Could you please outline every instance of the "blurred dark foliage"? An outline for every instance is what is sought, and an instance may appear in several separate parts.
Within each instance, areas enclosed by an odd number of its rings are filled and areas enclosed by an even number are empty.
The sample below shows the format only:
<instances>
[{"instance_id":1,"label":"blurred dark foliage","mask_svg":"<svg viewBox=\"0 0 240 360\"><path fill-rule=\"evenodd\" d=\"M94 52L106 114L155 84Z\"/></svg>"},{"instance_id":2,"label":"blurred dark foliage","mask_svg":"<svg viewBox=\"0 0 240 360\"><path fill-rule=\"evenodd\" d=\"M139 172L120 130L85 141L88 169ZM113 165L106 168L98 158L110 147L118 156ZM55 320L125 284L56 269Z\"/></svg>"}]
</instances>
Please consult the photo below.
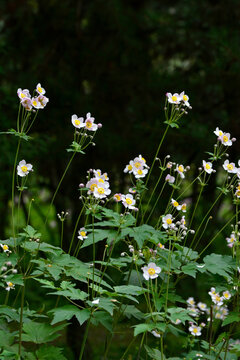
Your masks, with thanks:
<instances>
[{"instance_id":1,"label":"blurred dark foliage","mask_svg":"<svg viewBox=\"0 0 240 360\"><path fill-rule=\"evenodd\" d=\"M72 114L83 116L90 111L97 121L103 124L96 137L96 148L87 149L87 155L76 157L62 185L55 202L57 211L71 209L72 219L65 237L70 237L80 206L78 198L78 184L85 181L86 169L99 168L109 173L113 191L125 191L129 185L122 171L128 161L139 154L143 155L150 164L165 127L163 109L166 91L179 92L183 90L189 95L193 109L183 118L181 129L171 130L162 148L160 158L171 153L174 161L192 165L192 176L196 175L198 167L206 156L205 151L211 151L215 138L213 130L218 126L240 140L239 111L240 59L240 4L238 0L198 1L193 0L171 1L145 0L97 0L93 1L71 0L9 0L0 2L0 112L1 131L15 127L18 105L17 88L29 88L31 92L39 81L46 89L50 102L40 114L31 134L35 138L22 147L20 156L33 164L38 182L37 192L46 187L53 193L70 157L65 150L72 141L73 129L70 119ZM1 170L0 205L0 220L1 238L4 238L9 219L7 208L11 194L11 174L16 145L16 138L1 135L0 140L1 147L0 166ZM205 200L197 213L200 219L215 197L215 181L205 191ZM231 157L236 160L240 150L238 141L231 150ZM158 208L158 216L167 204L162 201ZM152 177L152 185L157 180L157 170ZM196 187L191 195L195 200ZM210 228L209 233L215 232Z\"/></svg>"}]
</instances>

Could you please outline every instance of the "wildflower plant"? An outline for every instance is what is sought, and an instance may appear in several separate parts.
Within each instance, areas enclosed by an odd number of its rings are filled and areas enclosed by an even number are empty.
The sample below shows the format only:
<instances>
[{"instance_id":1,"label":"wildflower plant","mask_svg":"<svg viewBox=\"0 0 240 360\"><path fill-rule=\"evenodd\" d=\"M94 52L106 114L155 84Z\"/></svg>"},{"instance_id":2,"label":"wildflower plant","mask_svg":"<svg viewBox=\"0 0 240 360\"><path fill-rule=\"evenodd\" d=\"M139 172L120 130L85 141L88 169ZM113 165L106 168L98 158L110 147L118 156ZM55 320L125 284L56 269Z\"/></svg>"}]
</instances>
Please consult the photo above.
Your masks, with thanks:
<instances>
[{"instance_id":1,"label":"wildflower plant","mask_svg":"<svg viewBox=\"0 0 240 360\"><path fill-rule=\"evenodd\" d=\"M1 133L18 137L12 180L11 227L13 236L0 242L0 283L5 299L0 308L1 335L5 339L0 345L2 358L21 359L67 359L66 353L58 339L74 317L78 320L80 337L78 359L83 359L87 344L87 339L93 328L101 326L105 332L105 345L97 358L113 359L111 352L117 333L127 334L125 340L128 344L119 350L118 359L136 358L163 359L237 359L240 355L238 324L240 320L239 311L239 279L240 275L239 242L240 163L222 159L235 140L228 132L217 129L212 132L218 137L212 151L204 155L197 177L185 184L191 168L184 163L176 163L167 156L162 160L157 158L169 128L181 127L181 118L191 110L189 98L185 93L167 93L164 110L166 127L152 162L139 155L132 159L121 171L129 178L132 185L121 193L112 187L110 175L98 168L88 170L86 183L82 182L85 174L79 174L79 203L81 207L75 223L70 243L65 242L64 225L69 213L62 211L57 215L61 223L58 246L52 245L51 238L42 237L40 230L34 228L34 221L31 216L31 201L25 226L20 229L19 216L22 194L27 190L28 178L35 167L34 159L21 160L21 142L30 140L29 134L40 109L44 109L49 100L45 95L46 90L38 83L32 97L28 89L18 89L17 93L20 101L16 129ZM87 113L84 118L74 114L66 124L73 127L73 142L67 150L70 154L70 159L51 199L43 226L47 226L49 222L49 210L53 205L64 178L76 154L82 156L90 145L94 146L93 140L101 124L97 124L91 114ZM203 250L199 246L217 202L223 196L230 197L234 211L221 228L214 232ZM218 196L204 216L198 227L193 228L199 202L204 193L204 188L219 171L223 172L223 183L217 188ZM214 284L197 300L193 289L190 297L179 295L179 285L189 277L197 280L202 276ZM55 305L43 307L30 302L27 295L34 281L46 298L55 299ZM229 255L206 253L212 243L216 243L227 229L226 245ZM196 204L189 204L184 194L194 183L198 183L200 189ZM166 210L159 212L163 191L169 193L169 199L163 205ZM178 338L179 348L172 355L171 338ZM81 254L87 247L91 255L91 261L83 261ZM153 170L159 172L158 179L151 189L151 174ZM15 196L18 192L18 206L15 210ZM157 212L157 219L152 217Z\"/></svg>"}]
</instances>

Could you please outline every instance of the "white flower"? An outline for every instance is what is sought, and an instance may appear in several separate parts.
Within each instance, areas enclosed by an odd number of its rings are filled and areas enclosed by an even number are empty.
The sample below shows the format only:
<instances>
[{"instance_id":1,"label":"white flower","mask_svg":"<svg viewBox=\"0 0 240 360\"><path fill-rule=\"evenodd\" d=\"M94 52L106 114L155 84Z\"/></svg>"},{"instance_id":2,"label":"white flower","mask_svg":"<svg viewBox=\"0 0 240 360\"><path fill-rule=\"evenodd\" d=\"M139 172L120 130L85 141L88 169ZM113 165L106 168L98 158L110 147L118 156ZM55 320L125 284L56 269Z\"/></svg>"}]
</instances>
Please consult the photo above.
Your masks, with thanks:
<instances>
[{"instance_id":1,"label":"white flower","mask_svg":"<svg viewBox=\"0 0 240 360\"><path fill-rule=\"evenodd\" d=\"M189 312L191 316L196 317L199 315L199 311L196 307L192 306L190 307L188 307Z\"/></svg>"},{"instance_id":2,"label":"white flower","mask_svg":"<svg viewBox=\"0 0 240 360\"><path fill-rule=\"evenodd\" d=\"M223 297L221 297L217 292L215 295L214 293L211 297L213 302L219 306L223 305Z\"/></svg>"},{"instance_id":3,"label":"white flower","mask_svg":"<svg viewBox=\"0 0 240 360\"><path fill-rule=\"evenodd\" d=\"M172 96L172 93L167 93L168 102L174 104L178 104L180 103L182 99L180 95L178 93L174 93Z\"/></svg>"},{"instance_id":4,"label":"white flower","mask_svg":"<svg viewBox=\"0 0 240 360\"><path fill-rule=\"evenodd\" d=\"M41 105L40 109L41 107L41 109L44 108L49 101L49 100L46 96L42 95L39 95L38 98L38 100Z\"/></svg>"},{"instance_id":5,"label":"white flower","mask_svg":"<svg viewBox=\"0 0 240 360\"><path fill-rule=\"evenodd\" d=\"M79 240L83 240L87 238L87 233L84 227L82 228L78 231L79 236L78 237Z\"/></svg>"},{"instance_id":6,"label":"white flower","mask_svg":"<svg viewBox=\"0 0 240 360\"><path fill-rule=\"evenodd\" d=\"M126 194L128 195L122 195L122 202L125 207L131 209L135 209L135 206L134 206L136 202L131 194Z\"/></svg>"},{"instance_id":7,"label":"white flower","mask_svg":"<svg viewBox=\"0 0 240 360\"><path fill-rule=\"evenodd\" d=\"M172 323L175 323L177 325L181 323L181 320L180 319L176 319L175 322Z\"/></svg>"},{"instance_id":8,"label":"white flower","mask_svg":"<svg viewBox=\"0 0 240 360\"><path fill-rule=\"evenodd\" d=\"M32 106L37 109L43 108L42 107L42 105L39 100L38 97L33 97L31 100Z\"/></svg>"},{"instance_id":9,"label":"white flower","mask_svg":"<svg viewBox=\"0 0 240 360\"><path fill-rule=\"evenodd\" d=\"M111 192L110 188L109 190L109 184L107 183L105 183L100 185L96 187L94 187L93 195L96 197L94 198L97 198L102 199L108 196Z\"/></svg>"},{"instance_id":10,"label":"white flower","mask_svg":"<svg viewBox=\"0 0 240 360\"><path fill-rule=\"evenodd\" d=\"M3 251L7 253L8 252L10 252L9 247L8 245L4 244L0 244L1 248L2 246Z\"/></svg>"},{"instance_id":11,"label":"white flower","mask_svg":"<svg viewBox=\"0 0 240 360\"><path fill-rule=\"evenodd\" d=\"M230 133L223 133L223 135L219 136L219 139L224 146L231 146L232 144L232 140L230 138Z\"/></svg>"},{"instance_id":12,"label":"white flower","mask_svg":"<svg viewBox=\"0 0 240 360\"><path fill-rule=\"evenodd\" d=\"M186 229L185 225L186 225L185 215L184 217L183 215L180 221L183 228L184 227Z\"/></svg>"},{"instance_id":13,"label":"white flower","mask_svg":"<svg viewBox=\"0 0 240 360\"><path fill-rule=\"evenodd\" d=\"M90 194L94 192L94 188L98 186L99 183L97 178L93 178L91 179L87 182L86 187L89 188L88 194Z\"/></svg>"},{"instance_id":14,"label":"white flower","mask_svg":"<svg viewBox=\"0 0 240 360\"><path fill-rule=\"evenodd\" d=\"M187 300L187 303L191 306L195 306L195 302L193 297L189 297Z\"/></svg>"},{"instance_id":15,"label":"white flower","mask_svg":"<svg viewBox=\"0 0 240 360\"><path fill-rule=\"evenodd\" d=\"M236 236L235 233L232 233L229 238L226 238L227 242L229 247L233 247L233 246L237 239L236 240Z\"/></svg>"},{"instance_id":16,"label":"white flower","mask_svg":"<svg viewBox=\"0 0 240 360\"><path fill-rule=\"evenodd\" d=\"M96 131L98 127L98 125L94 123L94 119L95 120L92 116L91 118L91 113L87 113L85 123L85 128L90 131Z\"/></svg>"},{"instance_id":17,"label":"white flower","mask_svg":"<svg viewBox=\"0 0 240 360\"><path fill-rule=\"evenodd\" d=\"M223 294L224 299L229 300L231 297L231 295L229 291L224 291Z\"/></svg>"},{"instance_id":18,"label":"white flower","mask_svg":"<svg viewBox=\"0 0 240 360\"><path fill-rule=\"evenodd\" d=\"M168 174L165 179L165 181L171 183L169 184L173 184L175 181L175 177L170 175L171 174Z\"/></svg>"},{"instance_id":19,"label":"white flower","mask_svg":"<svg viewBox=\"0 0 240 360\"><path fill-rule=\"evenodd\" d=\"M36 87L36 91L37 91L39 95L44 95L46 92L44 88L43 89L40 83L38 83Z\"/></svg>"},{"instance_id":20,"label":"white flower","mask_svg":"<svg viewBox=\"0 0 240 360\"><path fill-rule=\"evenodd\" d=\"M212 163L211 162L207 162L204 160L202 161L204 170L209 174L211 174L213 171L212 167Z\"/></svg>"},{"instance_id":21,"label":"white flower","mask_svg":"<svg viewBox=\"0 0 240 360\"><path fill-rule=\"evenodd\" d=\"M137 178L141 178L145 177L148 172L148 169L140 169L142 168L135 169L134 167L133 172L133 173L135 177L135 178L139 179Z\"/></svg>"},{"instance_id":22,"label":"white flower","mask_svg":"<svg viewBox=\"0 0 240 360\"><path fill-rule=\"evenodd\" d=\"M161 335L158 331L154 330L150 332L156 337L159 338L161 337Z\"/></svg>"},{"instance_id":23,"label":"white flower","mask_svg":"<svg viewBox=\"0 0 240 360\"><path fill-rule=\"evenodd\" d=\"M180 93L180 96L182 101L185 106L190 107L189 100L188 102L189 98L185 93L184 91Z\"/></svg>"},{"instance_id":24,"label":"white flower","mask_svg":"<svg viewBox=\"0 0 240 360\"><path fill-rule=\"evenodd\" d=\"M216 294L216 289L213 287L211 287L211 290L207 293L211 296L212 296Z\"/></svg>"},{"instance_id":25,"label":"white flower","mask_svg":"<svg viewBox=\"0 0 240 360\"><path fill-rule=\"evenodd\" d=\"M159 247L161 249L165 249L165 246L159 242L157 245L157 247Z\"/></svg>"},{"instance_id":26,"label":"white flower","mask_svg":"<svg viewBox=\"0 0 240 360\"><path fill-rule=\"evenodd\" d=\"M126 172L132 173L133 171L133 161L131 160L127 166L126 164L126 167L124 169L124 173L128 173Z\"/></svg>"},{"instance_id":27,"label":"white flower","mask_svg":"<svg viewBox=\"0 0 240 360\"><path fill-rule=\"evenodd\" d=\"M74 127L78 128L79 129L83 127L85 127L84 119L81 116L79 119L75 113L73 116L72 114L71 121Z\"/></svg>"},{"instance_id":28,"label":"white flower","mask_svg":"<svg viewBox=\"0 0 240 360\"><path fill-rule=\"evenodd\" d=\"M154 263L149 263L148 265L141 268L143 271L143 276L146 280L153 279L157 278L159 273L161 272L161 268L156 266L156 264Z\"/></svg>"},{"instance_id":29,"label":"white flower","mask_svg":"<svg viewBox=\"0 0 240 360\"><path fill-rule=\"evenodd\" d=\"M217 127L215 131L214 130L214 134L218 136L219 137L223 135L223 131L221 130Z\"/></svg>"},{"instance_id":30,"label":"white flower","mask_svg":"<svg viewBox=\"0 0 240 360\"><path fill-rule=\"evenodd\" d=\"M21 102L22 106L28 111L31 111L32 107L32 103L31 99L26 97L27 98L24 98Z\"/></svg>"},{"instance_id":31,"label":"white flower","mask_svg":"<svg viewBox=\"0 0 240 360\"><path fill-rule=\"evenodd\" d=\"M185 204L184 202L181 206L181 210L182 212L186 212L187 206L186 202Z\"/></svg>"},{"instance_id":32,"label":"white flower","mask_svg":"<svg viewBox=\"0 0 240 360\"><path fill-rule=\"evenodd\" d=\"M185 178L184 171L185 173L186 169L184 169L183 165L180 164L180 165L177 164L175 171L177 171L179 174L181 178Z\"/></svg>"},{"instance_id":33,"label":"white flower","mask_svg":"<svg viewBox=\"0 0 240 360\"><path fill-rule=\"evenodd\" d=\"M235 173L237 172L237 168L236 168L234 163L229 163L229 160L225 160L223 166L224 169L229 173Z\"/></svg>"},{"instance_id":34,"label":"white flower","mask_svg":"<svg viewBox=\"0 0 240 360\"><path fill-rule=\"evenodd\" d=\"M120 202L122 199L122 194L118 193L116 193L116 195L115 193L113 197L116 202Z\"/></svg>"},{"instance_id":35,"label":"white flower","mask_svg":"<svg viewBox=\"0 0 240 360\"><path fill-rule=\"evenodd\" d=\"M27 164L25 160L21 160L23 161L20 161L17 167L17 174L22 177L24 177L28 175L30 171L33 171L32 166L31 164Z\"/></svg>"},{"instance_id":36,"label":"white flower","mask_svg":"<svg viewBox=\"0 0 240 360\"><path fill-rule=\"evenodd\" d=\"M17 94L20 100L22 100L26 98L30 99L31 97L28 89L21 90L23 89L19 88L17 91Z\"/></svg>"},{"instance_id":37,"label":"white flower","mask_svg":"<svg viewBox=\"0 0 240 360\"><path fill-rule=\"evenodd\" d=\"M204 303L200 302L196 305L198 306L200 310L205 311L207 310L207 305Z\"/></svg>"},{"instance_id":38,"label":"white flower","mask_svg":"<svg viewBox=\"0 0 240 360\"><path fill-rule=\"evenodd\" d=\"M99 298L94 300L93 299L92 304L99 304L100 299Z\"/></svg>"},{"instance_id":39,"label":"white flower","mask_svg":"<svg viewBox=\"0 0 240 360\"><path fill-rule=\"evenodd\" d=\"M15 286L12 282L7 282L7 287L5 288L8 292L9 291L12 289L13 290Z\"/></svg>"},{"instance_id":40,"label":"white flower","mask_svg":"<svg viewBox=\"0 0 240 360\"><path fill-rule=\"evenodd\" d=\"M109 180L108 175L106 172L102 174L102 171L99 169L95 170L93 170L93 172L96 178L100 178L104 180L105 182L105 180Z\"/></svg>"},{"instance_id":41,"label":"white flower","mask_svg":"<svg viewBox=\"0 0 240 360\"><path fill-rule=\"evenodd\" d=\"M143 169L143 167L147 167L146 162L147 161L143 158L137 157L135 159L134 157L133 163L133 167L136 169Z\"/></svg>"},{"instance_id":42,"label":"white flower","mask_svg":"<svg viewBox=\"0 0 240 360\"><path fill-rule=\"evenodd\" d=\"M178 210L181 210L181 206L182 207L177 201L172 198L171 201L172 206Z\"/></svg>"},{"instance_id":43,"label":"white flower","mask_svg":"<svg viewBox=\"0 0 240 360\"><path fill-rule=\"evenodd\" d=\"M201 334L201 327L195 325L191 325L189 328L189 330L193 336L200 336Z\"/></svg>"},{"instance_id":44,"label":"white flower","mask_svg":"<svg viewBox=\"0 0 240 360\"><path fill-rule=\"evenodd\" d=\"M162 226L165 228L163 229L173 228L175 226L173 222L173 218L171 214L168 214L162 218Z\"/></svg>"}]
</instances>

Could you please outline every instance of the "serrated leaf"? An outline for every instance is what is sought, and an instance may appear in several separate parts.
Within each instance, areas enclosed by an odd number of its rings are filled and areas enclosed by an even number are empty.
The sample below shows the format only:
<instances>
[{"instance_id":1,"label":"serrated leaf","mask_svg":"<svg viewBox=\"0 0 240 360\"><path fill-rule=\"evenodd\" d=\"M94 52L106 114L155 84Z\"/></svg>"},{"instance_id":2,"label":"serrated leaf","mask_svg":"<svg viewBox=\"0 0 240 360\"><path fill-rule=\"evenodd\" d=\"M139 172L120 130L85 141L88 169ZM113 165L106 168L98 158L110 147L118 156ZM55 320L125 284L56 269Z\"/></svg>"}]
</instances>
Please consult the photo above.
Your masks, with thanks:
<instances>
[{"instance_id":1,"label":"serrated leaf","mask_svg":"<svg viewBox=\"0 0 240 360\"><path fill-rule=\"evenodd\" d=\"M210 272L214 274L217 274L225 277L226 276L227 278L232 271L232 267L227 256L225 256L218 254L213 253L210 255L205 256L203 260L206 266L205 269ZM231 259L230 262L232 259L230 256Z\"/></svg>"},{"instance_id":2,"label":"serrated leaf","mask_svg":"<svg viewBox=\"0 0 240 360\"><path fill-rule=\"evenodd\" d=\"M223 321L222 326L224 326L230 324L234 322L240 322L240 313L238 312L231 312Z\"/></svg>"},{"instance_id":3,"label":"serrated leaf","mask_svg":"<svg viewBox=\"0 0 240 360\"><path fill-rule=\"evenodd\" d=\"M114 289L117 293L124 294L132 295L134 296L138 296L146 292L146 289L144 289L141 287L133 285L121 285L119 286L115 286Z\"/></svg>"},{"instance_id":4,"label":"serrated leaf","mask_svg":"<svg viewBox=\"0 0 240 360\"><path fill-rule=\"evenodd\" d=\"M171 307L173 308L168 308L167 312L170 314L168 317L173 323L175 323L177 319L178 319L185 324L186 321L192 321L192 317L189 314L189 310L188 310L184 308L178 307Z\"/></svg>"},{"instance_id":5,"label":"serrated leaf","mask_svg":"<svg viewBox=\"0 0 240 360\"><path fill-rule=\"evenodd\" d=\"M66 306L56 308L49 311L48 313L53 314L53 319L51 323L52 325L62 321L69 320L75 315L80 324L81 325L87 320L88 320L91 314L89 310L88 309L84 309L82 310L77 307L73 305L64 305Z\"/></svg>"},{"instance_id":6,"label":"serrated leaf","mask_svg":"<svg viewBox=\"0 0 240 360\"><path fill-rule=\"evenodd\" d=\"M56 327L54 327L48 324L30 321L23 324L23 330L22 339L23 341L32 342L38 344L49 342L54 340L61 335L59 331L65 326L64 324Z\"/></svg>"},{"instance_id":7,"label":"serrated leaf","mask_svg":"<svg viewBox=\"0 0 240 360\"><path fill-rule=\"evenodd\" d=\"M109 230L95 229L94 231L94 235L93 233L89 233L88 236L88 238L82 243L81 248L84 248L88 246L93 245L93 241L95 244L101 241L106 240L109 242L113 241L113 239L117 237L118 233L116 230L111 229Z\"/></svg>"},{"instance_id":8,"label":"serrated leaf","mask_svg":"<svg viewBox=\"0 0 240 360\"><path fill-rule=\"evenodd\" d=\"M134 326L134 336L136 336L142 333L146 332L150 332L155 329L159 330L160 331L164 332L165 328L166 327L164 323L143 323Z\"/></svg>"},{"instance_id":9,"label":"serrated leaf","mask_svg":"<svg viewBox=\"0 0 240 360\"><path fill-rule=\"evenodd\" d=\"M36 351L37 359L40 360L50 360L48 359L55 360L67 360L67 359L62 353L62 349L54 346L45 345L41 347Z\"/></svg>"}]
</instances>

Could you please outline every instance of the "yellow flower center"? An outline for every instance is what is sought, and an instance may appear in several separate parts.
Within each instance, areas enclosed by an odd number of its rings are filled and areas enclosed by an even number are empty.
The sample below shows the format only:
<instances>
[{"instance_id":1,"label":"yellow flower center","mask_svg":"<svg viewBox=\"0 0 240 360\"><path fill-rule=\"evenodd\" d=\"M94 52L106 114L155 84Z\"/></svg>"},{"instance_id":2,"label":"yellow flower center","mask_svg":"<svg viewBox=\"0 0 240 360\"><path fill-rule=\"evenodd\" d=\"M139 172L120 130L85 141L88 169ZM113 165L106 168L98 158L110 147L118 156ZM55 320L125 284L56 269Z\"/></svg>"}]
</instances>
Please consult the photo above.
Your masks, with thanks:
<instances>
[{"instance_id":1,"label":"yellow flower center","mask_svg":"<svg viewBox=\"0 0 240 360\"><path fill-rule=\"evenodd\" d=\"M84 237L86 236L86 232L85 231L81 231L80 234L83 238Z\"/></svg>"},{"instance_id":2,"label":"yellow flower center","mask_svg":"<svg viewBox=\"0 0 240 360\"><path fill-rule=\"evenodd\" d=\"M228 164L227 166L228 170L233 170L233 165L232 164Z\"/></svg>"},{"instance_id":3,"label":"yellow flower center","mask_svg":"<svg viewBox=\"0 0 240 360\"><path fill-rule=\"evenodd\" d=\"M8 282L8 286L11 287L13 286L13 283L12 282Z\"/></svg>"},{"instance_id":4,"label":"yellow flower center","mask_svg":"<svg viewBox=\"0 0 240 360\"><path fill-rule=\"evenodd\" d=\"M178 168L179 171L182 172L184 171L183 166L181 164Z\"/></svg>"},{"instance_id":5,"label":"yellow flower center","mask_svg":"<svg viewBox=\"0 0 240 360\"><path fill-rule=\"evenodd\" d=\"M40 87L37 88L38 92L42 93L43 91L44 90Z\"/></svg>"},{"instance_id":6,"label":"yellow flower center","mask_svg":"<svg viewBox=\"0 0 240 360\"><path fill-rule=\"evenodd\" d=\"M28 169L25 165L21 167L21 169L23 172L27 172L28 170Z\"/></svg>"},{"instance_id":7,"label":"yellow flower center","mask_svg":"<svg viewBox=\"0 0 240 360\"><path fill-rule=\"evenodd\" d=\"M226 142L229 140L227 136L225 134L223 137L223 141Z\"/></svg>"},{"instance_id":8,"label":"yellow flower center","mask_svg":"<svg viewBox=\"0 0 240 360\"><path fill-rule=\"evenodd\" d=\"M3 250L6 250L4 251L8 250L8 245L3 245Z\"/></svg>"},{"instance_id":9,"label":"yellow flower center","mask_svg":"<svg viewBox=\"0 0 240 360\"><path fill-rule=\"evenodd\" d=\"M27 96L23 93L21 93L20 96L21 98L25 98Z\"/></svg>"},{"instance_id":10,"label":"yellow flower center","mask_svg":"<svg viewBox=\"0 0 240 360\"><path fill-rule=\"evenodd\" d=\"M186 205L184 203L182 206L182 210L186 210Z\"/></svg>"},{"instance_id":11,"label":"yellow flower center","mask_svg":"<svg viewBox=\"0 0 240 360\"><path fill-rule=\"evenodd\" d=\"M179 205L180 204L176 201L174 201L173 204L174 207L178 207Z\"/></svg>"},{"instance_id":12,"label":"yellow flower center","mask_svg":"<svg viewBox=\"0 0 240 360\"><path fill-rule=\"evenodd\" d=\"M79 126L80 124L80 120L77 119L74 121L75 125Z\"/></svg>"},{"instance_id":13,"label":"yellow flower center","mask_svg":"<svg viewBox=\"0 0 240 360\"><path fill-rule=\"evenodd\" d=\"M136 162L135 165L136 168L138 168L142 165L138 162Z\"/></svg>"},{"instance_id":14,"label":"yellow flower center","mask_svg":"<svg viewBox=\"0 0 240 360\"><path fill-rule=\"evenodd\" d=\"M98 193L100 194L104 194L105 191L104 188L100 188L102 187L98 188Z\"/></svg>"},{"instance_id":15,"label":"yellow flower center","mask_svg":"<svg viewBox=\"0 0 240 360\"><path fill-rule=\"evenodd\" d=\"M91 128L92 126L92 122L90 121L86 121L86 126L87 128Z\"/></svg>"},{"instance_id":16,"label":"yellow flower center","mask_svg":"<svg viewBox=\"0 0 240 360\"><path fill-rule=\"evenodd\" d=\"M189 100L188 99L187 95L183 95L183 100L185 101Z\"/></svg>"},{"instance_id":17,"label":"yellow flower center","mask_svg":"<svg viewBox=\"0 0 240 360\"><path fill-rule=\"evenodd\" d=\"M104 183L104 180L100 178L98 181L101 183Z\"/></svg>"},{"instance_id":18,"label":"yellow flower center","mask_svg":"<svg viewBox=\"0 0 240 360\"><path fill-rule=\"evenodd\" d=\"M231 243L235 241L236 240L232 237L231 239L230 237L230 241Z\"/></svg>"},{"instance_id":19,"label":"yellow flower center","mask_svg":"<svg viewBox=\"0 0 240 360\"><path fill-rule=\"evenodd\" d=\"M142 156L142 160L146 163L145 157L144 159Z\"/></svg>"},{"instance_id":20,"label":"yellow flower center","mask_svg":"<svg viewBox=\"0 0 240 360\"><path fill-rule=\"evenodd\" d=\"M144 174L142 173L144 172L140 169L136 172L140 175Z\"/></svg>"},{"instance_id":21,"label":"yellow flower center","mask_svg":"<svg viewBox=\"0 0 240 360\"><path fill-rule=\"evenodd\" d=\"M90 186L90 190L93 192L95 187L97 187L97 184L93 184Z\"/></svg>"},{"instance_id":22,"label":"yellow flower center","mask_svg":"<svg viewBox=\"0 0 240 360\"><path fill-rule=\"evenodd\" d=\"M97 175L100 176L101 176L101 172L99 171L97 171Z\"/></svg>"},{"instance_id":23,"label":"yellow flower center","mask_svg":"<svg viewBox=\"0 0 240 360\"><path fill-rule=\"evenodd\" d=\"M229 298L229 294L227 293L225 293L224 296L227 300Z\"/></svg>"},{"instance_id":24,"label":"yellow flower center","mask_svg":"<svg viewBox=\"0 0 240 360\"><path fill-rule=\"evenodd\" d=\"M118 201L122 200L121 199L120 195L116 195L114 196L117 200Z\"/></svg>"},{"instance_id":25,"label":"yellow flower center","mask_svg":"<svg viewBox=\"0 0 240 360\"><path fill-rule=\"evenodd\" d=\"M168 225L172 224L172 221L169 217L166 221L166 222Z\"/></svg>"},{"instance_id":26,"label":"yellow flower center","mask_svg":"<svg viewBox=\"0 0 240 360\"><path fill-rule=\"evenodd\" d=\"M222 136L223 134L223 132L221 131L219 131L219 136Z\"/></svg>"},{"instance_id":27,"label":"yellow flower center","mask_svg":"<svg viewBox=\"0 0 240 360\"><path fill-rule=\"evenodd\" d=\"M37 101L35 100L32 102L34 106L37 106Z\"/></svg>"},{"instance_id":28,"label":"yellow flower center","mask_svg":"<svg viewBox=\"0 0 240 360\"><path fill-rule=\"evenodd\" d=\"M209 165L208 162L205 166L207 170L211 169L210 163Z\"/></svg>"},{"instance_id":29,"label":"yellow flower center","mask_svg":"<svg viewBox=\"0 0 240 360\"><path fill-rule=\"evenodd\" d=\"M198 330L197 328L194 328L193 331L195 334L199 331Z\"/></svg>"},{"instance_id":30,"label":"yellow flower center","mask_svg":"<svg viewBox=\"0 0 240 360\"><path fill-rule=\"evenodd\" d=\"M155 274L156 272L154 268L149 268L148 271L149 275L151 276Z\"/></svg>"},{"instance_id":31,"label":"yellow flower center","mask_svg":"<svg viewBox=\"0 0 240 360\"><path fill-rule=\"evenodd\" d=\"M131 198L126 198L126 203L129 205L131 205L133 201L132 200Z\"/></svg>"},{"instance_id":32,"label":"yellow flower center","mask_svg":"<svg viewBox=\"0 0 240 360\"><path fill-rule=\"evenodd\" d=\"M220 296L216 296L215 299L218 303L221 299Z\"/></svg>"},{"instance_id":33,"label":"yellow flower center","mask_svg":"<svg viewBox=\"0 0 240 360\"><path fill-rule=\"evenodd\" d=\"M172 101L176 102L177 101L177 97L176 96L172 96Z\"/></svg>"}]
</instances>

